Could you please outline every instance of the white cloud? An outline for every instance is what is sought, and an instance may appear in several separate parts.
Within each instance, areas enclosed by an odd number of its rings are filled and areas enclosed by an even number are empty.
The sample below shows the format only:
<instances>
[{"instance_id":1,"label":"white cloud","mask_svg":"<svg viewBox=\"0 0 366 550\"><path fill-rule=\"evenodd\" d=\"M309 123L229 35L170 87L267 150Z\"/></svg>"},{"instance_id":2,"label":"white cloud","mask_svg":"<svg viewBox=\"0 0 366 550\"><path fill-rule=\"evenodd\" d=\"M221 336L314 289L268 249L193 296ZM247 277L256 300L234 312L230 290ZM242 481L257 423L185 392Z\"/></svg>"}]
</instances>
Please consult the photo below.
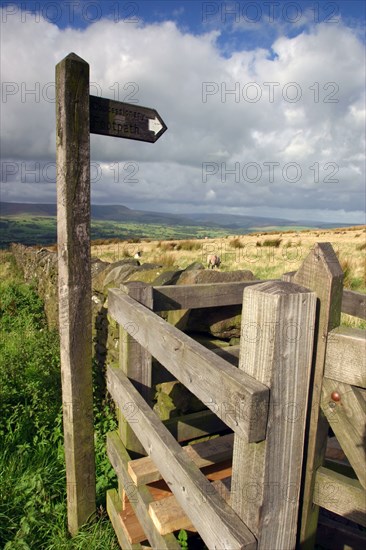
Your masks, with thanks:
<instances>
[{"instance_id":1,"label":"white cloud","mask_svg":"<svg viewBox=\"0 0 366 550\"><path fill-rule=\"evenodd\" d=\"M55 184L40 171L40 183L29 173L28 182L21 181L33 162L54 163L55 137L54 66L72 50L90 63L92 94L101 91L103 96L157 108L169 129L155 145L92 135L92 161L101 164L100 179L92 184L93 201L104 203L119 203L152 210L221 210L248 213L248 208L277 216L282 212L290 212L293 219L308 216L314 219L338 220L340 209L351 223L363 220L360 214L364 198L364 133L365 113L363 45L353 31L345 26L320 24L292 38L281 36L271 45L276 57L263 48L235 53L229 58L222 57L217 43L218 31L198 36L182 32L171 22L143 25L102 19L84 30L70 29L61 30L47 21L21 23L19 18L9 18L2 26L2 87L1 122L3 169L2 200L46 202L55 198ZM135 163L136 173L131 176L132 166L126 168L128 162ZM270 177L270 163L277 163L273 168L274 182ZM295 164L300 167L301 177L297 180ZM202 168L211 162L209 174ZM26 163L22 175L21 162Z\"/></svg>"}]
</instances>

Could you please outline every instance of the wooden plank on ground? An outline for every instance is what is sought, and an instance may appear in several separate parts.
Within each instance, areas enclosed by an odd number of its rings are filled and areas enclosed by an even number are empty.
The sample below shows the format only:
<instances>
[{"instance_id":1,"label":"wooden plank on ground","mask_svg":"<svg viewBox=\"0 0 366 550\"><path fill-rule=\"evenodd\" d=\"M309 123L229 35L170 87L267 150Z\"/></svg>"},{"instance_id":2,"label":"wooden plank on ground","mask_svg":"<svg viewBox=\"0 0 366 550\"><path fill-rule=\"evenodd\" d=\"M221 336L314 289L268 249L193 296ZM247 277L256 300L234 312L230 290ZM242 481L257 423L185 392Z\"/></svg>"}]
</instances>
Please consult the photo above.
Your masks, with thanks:
<instances>
[{"instance_id":1,"label":"wooden plank on ground","mask_svg":"<svg viewBox=\"0 0 366 550\"><path fill-rule=\"evenodd\" d=\"M138 326L138 331L134 333L134 338L144 347L182 383L235 432L251 441L259 441L265 437L267 415L269 395L268 388L250 376L234 367L211 351L205 348L149 310L128 296L120 290L110 288L108 296L109 312L112 317L129 331L132 324Z\"/></svg>"},{"instance_id":2,"label":"wooden plank on ground","mask_svg":"<svg viewBox=\"0 0 366 550\"><path fill-rule=\"evenodd\" d=\"M313 328L315 319L316 297L314 293L298 285L286 282L279 281L261 284L244 290L239 368L268 386L271 392L271 399L266 440L259 443L247 443L235 434L234 445L232 484L232 505L234 509L257 538L259 548L295 548L296 542L299 500L308 391L310 378L313 343Z\"/></svg>"},{"instance_id":3,"label":"wooden plank on ground","mask_svg":"<svg viewBox=\"0 0 366 550\"><path fill-rule=\"evenodd\" d=\"M122 510L119 514L120 519L130 544L136 544L142 542L146 539L146 535L138 520L130 502L129 502L127 498Z\"/></svg>"},{"instance_id":4,"label":"wooden plank on ground","mask_svg":"<svg viewBox=\"0 0 366 550\"><path fill-rule=\"evenodd\" d=\"M365 491L357 479L351 479L327 468L321 467L317 472L315 489L313 497L315 504L366 527L366 495Z\"/></svg>"},{"instance_id":5,"label":"wooden plank on ground","mask_svg":"<svg viewBox=\"0 0 366 550\"><path fill-rule=\"evenodd\" d=\"M118 406L130 401L136 405L136 417L138 421L132 425L133 429L150 456L158 467L164 479L172 490L179 503L199 532L206 545L210 548L219 548L223 550L250 549L256 548L256 541L252 534L246 526L218 494L210 494L210 483L188 457L179 444L164 426L154 412L153 412L120 369L108 367L107 372L107 387Z\"/></svg>"},{"instance_id":6,"label":"wooden plank on ground","mask_svg":"<svg viewBox=\"0 0 366 550\"><path fill-rule=\"evenodd\" d=\"M366 388L366 331L359 329L348 327L338 327L329 333L326 354L324 376L348 384Z\"/></svg>"},{"instance_id":7,"label":"wooden plank on ground","mask_svg":"<svg viewBox=\"0 0 366 550\"><path fill-rule=\"evenodd\" d=\"M139 544L134 544L130 543L127 533L123 525L120 516L121 511L122 513L122 505L117 492L115 489L107 490L106 500L107 498L107 511L122 550L142 550L143 547Z\"/></svg>"},{"instance_id":8,"label":"wooden plank on ground","mask_svg":"<svg viewBox=\"0 0 366 550\"><path fill-rule=\"evenodd\" d=\"M344 289L343 292L341 310L342 312L362 319L366 319L366 294L360 293L346 289Z\"/></svg>"},{"instance_id":9,"label":"wooden plank on ground","mask_svg":"<svg viewBox=\"0 0 366 550\"><path fill-rule=\"evenodd\" d=\"M362 390L346 384L326 378L324 378L323 383L321 407L342 449L346 455L358 478L362 486L366 489L366 469L365 446L366 403L361 394ZM336 401L331 397L336 395Z\"/></svg>"},{"instance_id":10,"label":"wooden plank on ground","mask_svg":"<svg viewBox=\"0 0 366 550\"><path fill-rule=\"evenodd\" d=\"M151 354L136 341L133 336L139 329L133 322L129 322L130 334L121 324L119 327L119 361L120 367L146 401L151 405L152 395L152 359ZM119 431L122 440L127 449L139 454L145 455L146 453L140 442L139 442L130 426L130 421L133 421L133 411L128 403L126 404L124 410L119 412ZM134 299L151 310L153 306L152 286L141 282L130 282L123 286L123 291Z\"/></svg>"},{"instance_id":11,"label":"wooden plank on ground","mask_svg":"<svg viewBox=\"0 0 366 550\"><path fill-rule=\"evenodd\" d=\"M306 258L297 272L284 275L284 280L289 280L302 285L314 291L317 296L317 318L314 336L315 336L310 398L309 403L309 414L307 422L305 453L306 457L304 469L305 477L303 482L300 536L300 543L304 550L313 549L315 542L319 510L313 503L313 495L316 471L323 463L326 447L329 424L320 408L321 392L325 362L328 333L340 324L341 307L343 288L343 273L335 253L330 243L317 243Z\"/></svg>"},{"instance_id":12,"label":"wooden plank on ground","mask_svg":"<svg viewBox=\"0 0 366 550\"><path fill-rule=\"evenodd\" d=\"M254 281L217 283L186 285L155 286L153 291L154 311L160 311L186 309L192 309L210 307L216 307L232 305L240 305L242 302L244 288L262 282L259 279Z\"/></svg>"},{"instance_id":13,"label":"wooden plank on ground","mask_svg":"<svg viewBox=\"0 0 366 550\"><path fill-rule=\"evenodd\" d=\"M177 530L184 529L190 531L194 528L190 520L184 512L176 499L174 495L151 503L149 507L149 513L158 531L163 535ZM217 491L226 502L229 502L230 496L230 478L225 478L227 479L214 481L211 485L211 492Z\"/></svg>"},{"instance_id":14,"label":"wooden plank on ground","mask_svg":"<svg viewBox=\"0 0 366 550\"><path fill-rule=\"evenodd\" d=\"M231 433L214 439L192 445L188 445L182 448L196 465L200 469L206 466L219 463L232 457L234 436ZM128 467L128 471L132 479L137 486L147 484L162 479L160 472L150 457L144 457L129 462Z\"/></svg>"},{"instance_id":15,"label":"wooden plank on ground","mask_svg":"<svg viewBox=\"0 0 366 550\"><path fill-rule=\"evenodd\" d=\"M180 550L180 545L172 533L162 537L155 527L148 513L149 504L153 501L153 497L146 486L136 487L129 475L127 469L128 462L130 461L130 457L121 440L117 432L112 432L107 435L107 453L113 467L119 479L122 481L130 503L152 547L164 550Z\"/></svg>"}]
</instances>

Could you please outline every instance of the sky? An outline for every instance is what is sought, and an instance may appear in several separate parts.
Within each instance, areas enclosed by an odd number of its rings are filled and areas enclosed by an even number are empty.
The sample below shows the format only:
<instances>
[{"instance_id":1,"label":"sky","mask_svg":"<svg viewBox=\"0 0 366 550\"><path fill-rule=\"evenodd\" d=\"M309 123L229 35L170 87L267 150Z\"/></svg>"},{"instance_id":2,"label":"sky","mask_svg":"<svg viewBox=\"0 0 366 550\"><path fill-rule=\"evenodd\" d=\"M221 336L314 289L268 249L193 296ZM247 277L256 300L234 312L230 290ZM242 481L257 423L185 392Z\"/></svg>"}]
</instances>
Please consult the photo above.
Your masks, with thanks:
<instances>
[{"instance_id":1,"label":"sky","mask_svg":"<svg viewBox=\"0 0 366 550\"><path fill-rule=\"evenodd\" d=\"M177 213L214 212L327 222L365 223L365 1L259 1L227 2L184 0L180 1L102 1L72 0L62 2L42 1L1 2L1 113L1 201L50 203L56 201L55 128L55 65L72 51L90 64L90 94L157 109L168 129L155 144L91 134L91 188L93 204L121 204L135 209Z\"/></svg>"}]
</instances>

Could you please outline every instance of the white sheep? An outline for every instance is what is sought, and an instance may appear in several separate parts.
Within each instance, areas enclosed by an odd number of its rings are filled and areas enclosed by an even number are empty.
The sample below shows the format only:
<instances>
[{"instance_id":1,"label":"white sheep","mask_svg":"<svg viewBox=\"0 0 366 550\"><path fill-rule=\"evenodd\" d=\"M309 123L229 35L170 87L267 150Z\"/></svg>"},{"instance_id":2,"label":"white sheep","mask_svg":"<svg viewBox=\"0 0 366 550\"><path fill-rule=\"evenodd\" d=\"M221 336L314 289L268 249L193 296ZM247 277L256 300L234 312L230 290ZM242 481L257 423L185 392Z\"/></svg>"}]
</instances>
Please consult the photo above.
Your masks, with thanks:
<instances>
[{"instance_id":1,"label":"white sheep","mask_svg":"<svg viewBox=\"0 0 366 550\"><path fill-rule=\"evenodd\" d=\"M221 263L221 260L219 256L214 254L210 255L208 255L207 260L208 269L209 268L214 269L215 267L219 268Z\"/></svg>"}]
</instances>

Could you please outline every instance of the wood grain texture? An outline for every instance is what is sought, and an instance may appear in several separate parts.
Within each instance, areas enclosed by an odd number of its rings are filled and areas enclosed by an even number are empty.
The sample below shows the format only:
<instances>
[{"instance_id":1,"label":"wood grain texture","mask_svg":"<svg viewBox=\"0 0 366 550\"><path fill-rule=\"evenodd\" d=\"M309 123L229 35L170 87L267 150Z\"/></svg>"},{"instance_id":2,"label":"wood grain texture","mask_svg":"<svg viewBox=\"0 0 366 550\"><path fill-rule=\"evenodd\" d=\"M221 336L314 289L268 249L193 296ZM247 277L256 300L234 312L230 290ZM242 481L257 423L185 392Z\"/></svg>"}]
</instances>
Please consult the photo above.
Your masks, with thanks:
<instances>
[{"instance_id":1,"label":"wood grain texture","mask_svg":"<svg viewBox=\"0 0 366 550\"><path fill-rule=\"evenodd\" d=\"M259 443L247 443L235 434L232 482L232 507L258 539L258 548L294 549L296 545L297 525L307 403L313 345L313 327L315 318L316 298L314 293L298 285L279 281L267 283L248 288L244 292L241 337L239 368L259 380L270 388L271 402L268 418L266 440Z\"/></svg>"},{"instance_id":2,"label":"wood grain texture","mask_svg":"<svg viewBox=\"0 0 366 550\"><path fill-rule=\"evenodd\" d=\"M323 381L321 407L341 447L354 470L362 486L366 489L366 460L365 456L366 446L366 403L363 397L360 389L343 383L326 378ZM335 402L332 398L333 392L337 392L340 400Z\"/></svg>"},{"instance_id":3,"label":"wood grain texture","mask_svg":"<svg viewBox=\"0 0 366 550\"><path fill-rule=\"evenodd\" d=\"M329 333L326 354L324 375L329 378L348 384L366 388L366 334L365 330L347 327L338 327Z\"/></svg>"},{"instance_id":4,"label":"wood grain texture","mask_svg":"<svg viewBox=\"0 0 366 550\"><path fill-rule=\"evenodd\" d=\"M119 290L110 288L108 296L109 314L129 331L130 326L139 328L134 334L134 338L144 347L182 383L233 430L250 441L257 441L263 439L265 435L268 403L268 388L250 376L234 367L211 351L205 348L188 336L166 322L161 318Z\"/></svg>"},{"instance_id":5,"label":"wood grain texture","mask_svg":"<svg viewBox=\"0 0 366 550\"><path fill-rule=\"evenodd\" d=\"M366 296L365 294L349 290L350 289L343 289L342 293L341 304L341 310L342 312L362 319L366 319ZM289 272L283 275L282 279L287 281L291 281L296 272L296 271L292 272ZM328 243L320 243L323 244L330 244Z\"/></svg>"},{"instance_id":6,"label":"wood grain texture","mask_svg":"<svg viewBox=\"0 0 366 550\"><path fill-rule=\"evenodd\" d=\"M316 474L316 480L313 498L315 504L366 527L366 494L358 480L351 479L338 473L320 466Z\"/></svg>"},{"instance_id":7,"label":"wood grain texture","mask_svg":"<svg viewBox=\"0 0 366 550\"><path fill-rule=\"evenodd\" d=\"M221 420L210 410L205 410L172 418L162 421L164 425L175 438L178 442L184 442L189 440L207 436L207 435L219 433L227 430L226 424Z\"/></svg>"},{"instance_id":8,"label":"wood grain texture","mask_svg":"<svg viewBox=\"0 0 366 550\"><path fill-rule=\"evenodd\" d=\"M159 468L160 472L186 514L198 530L206 545L210 548L217 548L231 550L248 548L253 549L257 547L255 539L249 530L240 519L218 494L212 494L210 482L206 478L187 456L178 443L163 425L157 416L148 406L121 370L109 367L107 371L107 387L118 406L126 402L133 402L136 406L136 416L137 422L132 426L136 434L152 459Z\"/></svg>"},{"instance_id":9,"label":"wood grain texture","mask_svg":"<svg viewBox=\"0 0 366 550\"><path fill-rule=\"evenodd\" d=\"M151 405L152 399L152 358L150 353L145 349L134 339L133 334L138 331L138 327L132 322L128 322L130 333L121 325L119 327L119 359L120 367L143 397L147 403ZM122 411L118 411L119 430L120 436L126 448L130 451L143 455L147 454L137 438L125 416ZM121 285L121 289L132 298L149 309L153 307L152 286L141 282L130 282L125 285ZM128 405L125 412L130 413Z\"/></svg>"},{"instance_id":10,"label":"wood grain texture","mask_svg":"<svg viewBox=\"0 0 366 550\"><path fill-rule=\"evenodd\" d=\"M89 64L74 54L70 54L56 66L56 129L58 276L59 320L63 414L65 458L66 464L68 522L69 531L73 535L96 512L95 495L94 432L93 423L92 382L91 271L90 248L90 157L89 134Z\"/></svg>"},{"instance_id":11,"label":"wood grain texture","mask_svg":"<svg viewBox=\"0 0 366 550\"><path fill-rule=\"evenodd\" d=\"M107 435L107 453L113 467L119 479L123 484L130 503L149 541L153 548L158 548L162 550L180 550L180 545L172 533L166 536L161 536L155 527L148 513L148 506L154 500L146 486L136 487L128 473L128 464L130 457L121 440L117 432L112 432Z\"/></svg>"},{"instance_id":12,"label":"wood grain texture","mask_svg":"<svg viewBox=\"0 0 366 550\"><path fill-rule=\"evenodd\" d=\"M106 499L107 507L107 512L112 524L114 530L116 534L119 544L122 550L142 550L142 547L139 543L135 544L130 543L127 532L124 528L123 524L120 517L120 513L122 512L122 505L117 493L118 492L114 489L107 491Z\"/></svg>"},{"instance_id":13,"label":"wood grain texture","mask_svg":"<svg viewBox=\"0 0 366 550\"><path fill-rule=\"evenodd\" d=\"M310 398L306 434L306 447L305 478L303 483L300 537L300 543L304 550L313 548L315 543L319 509L313 502L313 495L316 471L323 463L325 452L329 425L320 407L321 393L325 363L328 333L340 325L341 306L343 291L343 273L335 253L330 243L317 243L306 258L297 272L286 274L283 278L300 284L314 291L317 297L317 317L315 329L315 337Z\"/></svg>"},{"instance_id":14,"label":"wood grain texture","mask_svg":"<svg viewBox=\"0 0 366 550\"><path fill-rule=\"evenodd\" d=\"M216 307L232 305L241 305L243 297L243 291L246 287L260 283L263 281L255 280L257 281L197 284L191 285L178 285L158 286L154 287L153 293L154 305L154 311L161 311L185 309L193 309L209 307Z\"/></svg>"},{"instance_id":15,"label":"wood grain texture","mask_svg":"<svg viewBox=\"0 0 366 550\"><path fill-rule=\"evenodd\" d=\"M199 469L209 465L215 464L232 458L234 436L233 433L193 445L187 445L182 448ZM128 463L128 471L134 483L138 486L154 482L162 479L160 472L150 457L143 458L134 460Z\"/></svg>"},{"instance_id":16,"label":"wood grain texture","mask_svg":"<svg viewBox=\"0 0 366 550\"><path fill-rule=\"evenodd\" d=\"M175 496L173 494L172 496L153 502L149 505L149 513L158 531L163 535L177 530L184 529L190 531L195 528L178 503ZM226 502L229 502L230 496L230 478L225 480L219 480L212 482L211 487L212 492L217 491Z\"/></svg>"}]
</instances>

